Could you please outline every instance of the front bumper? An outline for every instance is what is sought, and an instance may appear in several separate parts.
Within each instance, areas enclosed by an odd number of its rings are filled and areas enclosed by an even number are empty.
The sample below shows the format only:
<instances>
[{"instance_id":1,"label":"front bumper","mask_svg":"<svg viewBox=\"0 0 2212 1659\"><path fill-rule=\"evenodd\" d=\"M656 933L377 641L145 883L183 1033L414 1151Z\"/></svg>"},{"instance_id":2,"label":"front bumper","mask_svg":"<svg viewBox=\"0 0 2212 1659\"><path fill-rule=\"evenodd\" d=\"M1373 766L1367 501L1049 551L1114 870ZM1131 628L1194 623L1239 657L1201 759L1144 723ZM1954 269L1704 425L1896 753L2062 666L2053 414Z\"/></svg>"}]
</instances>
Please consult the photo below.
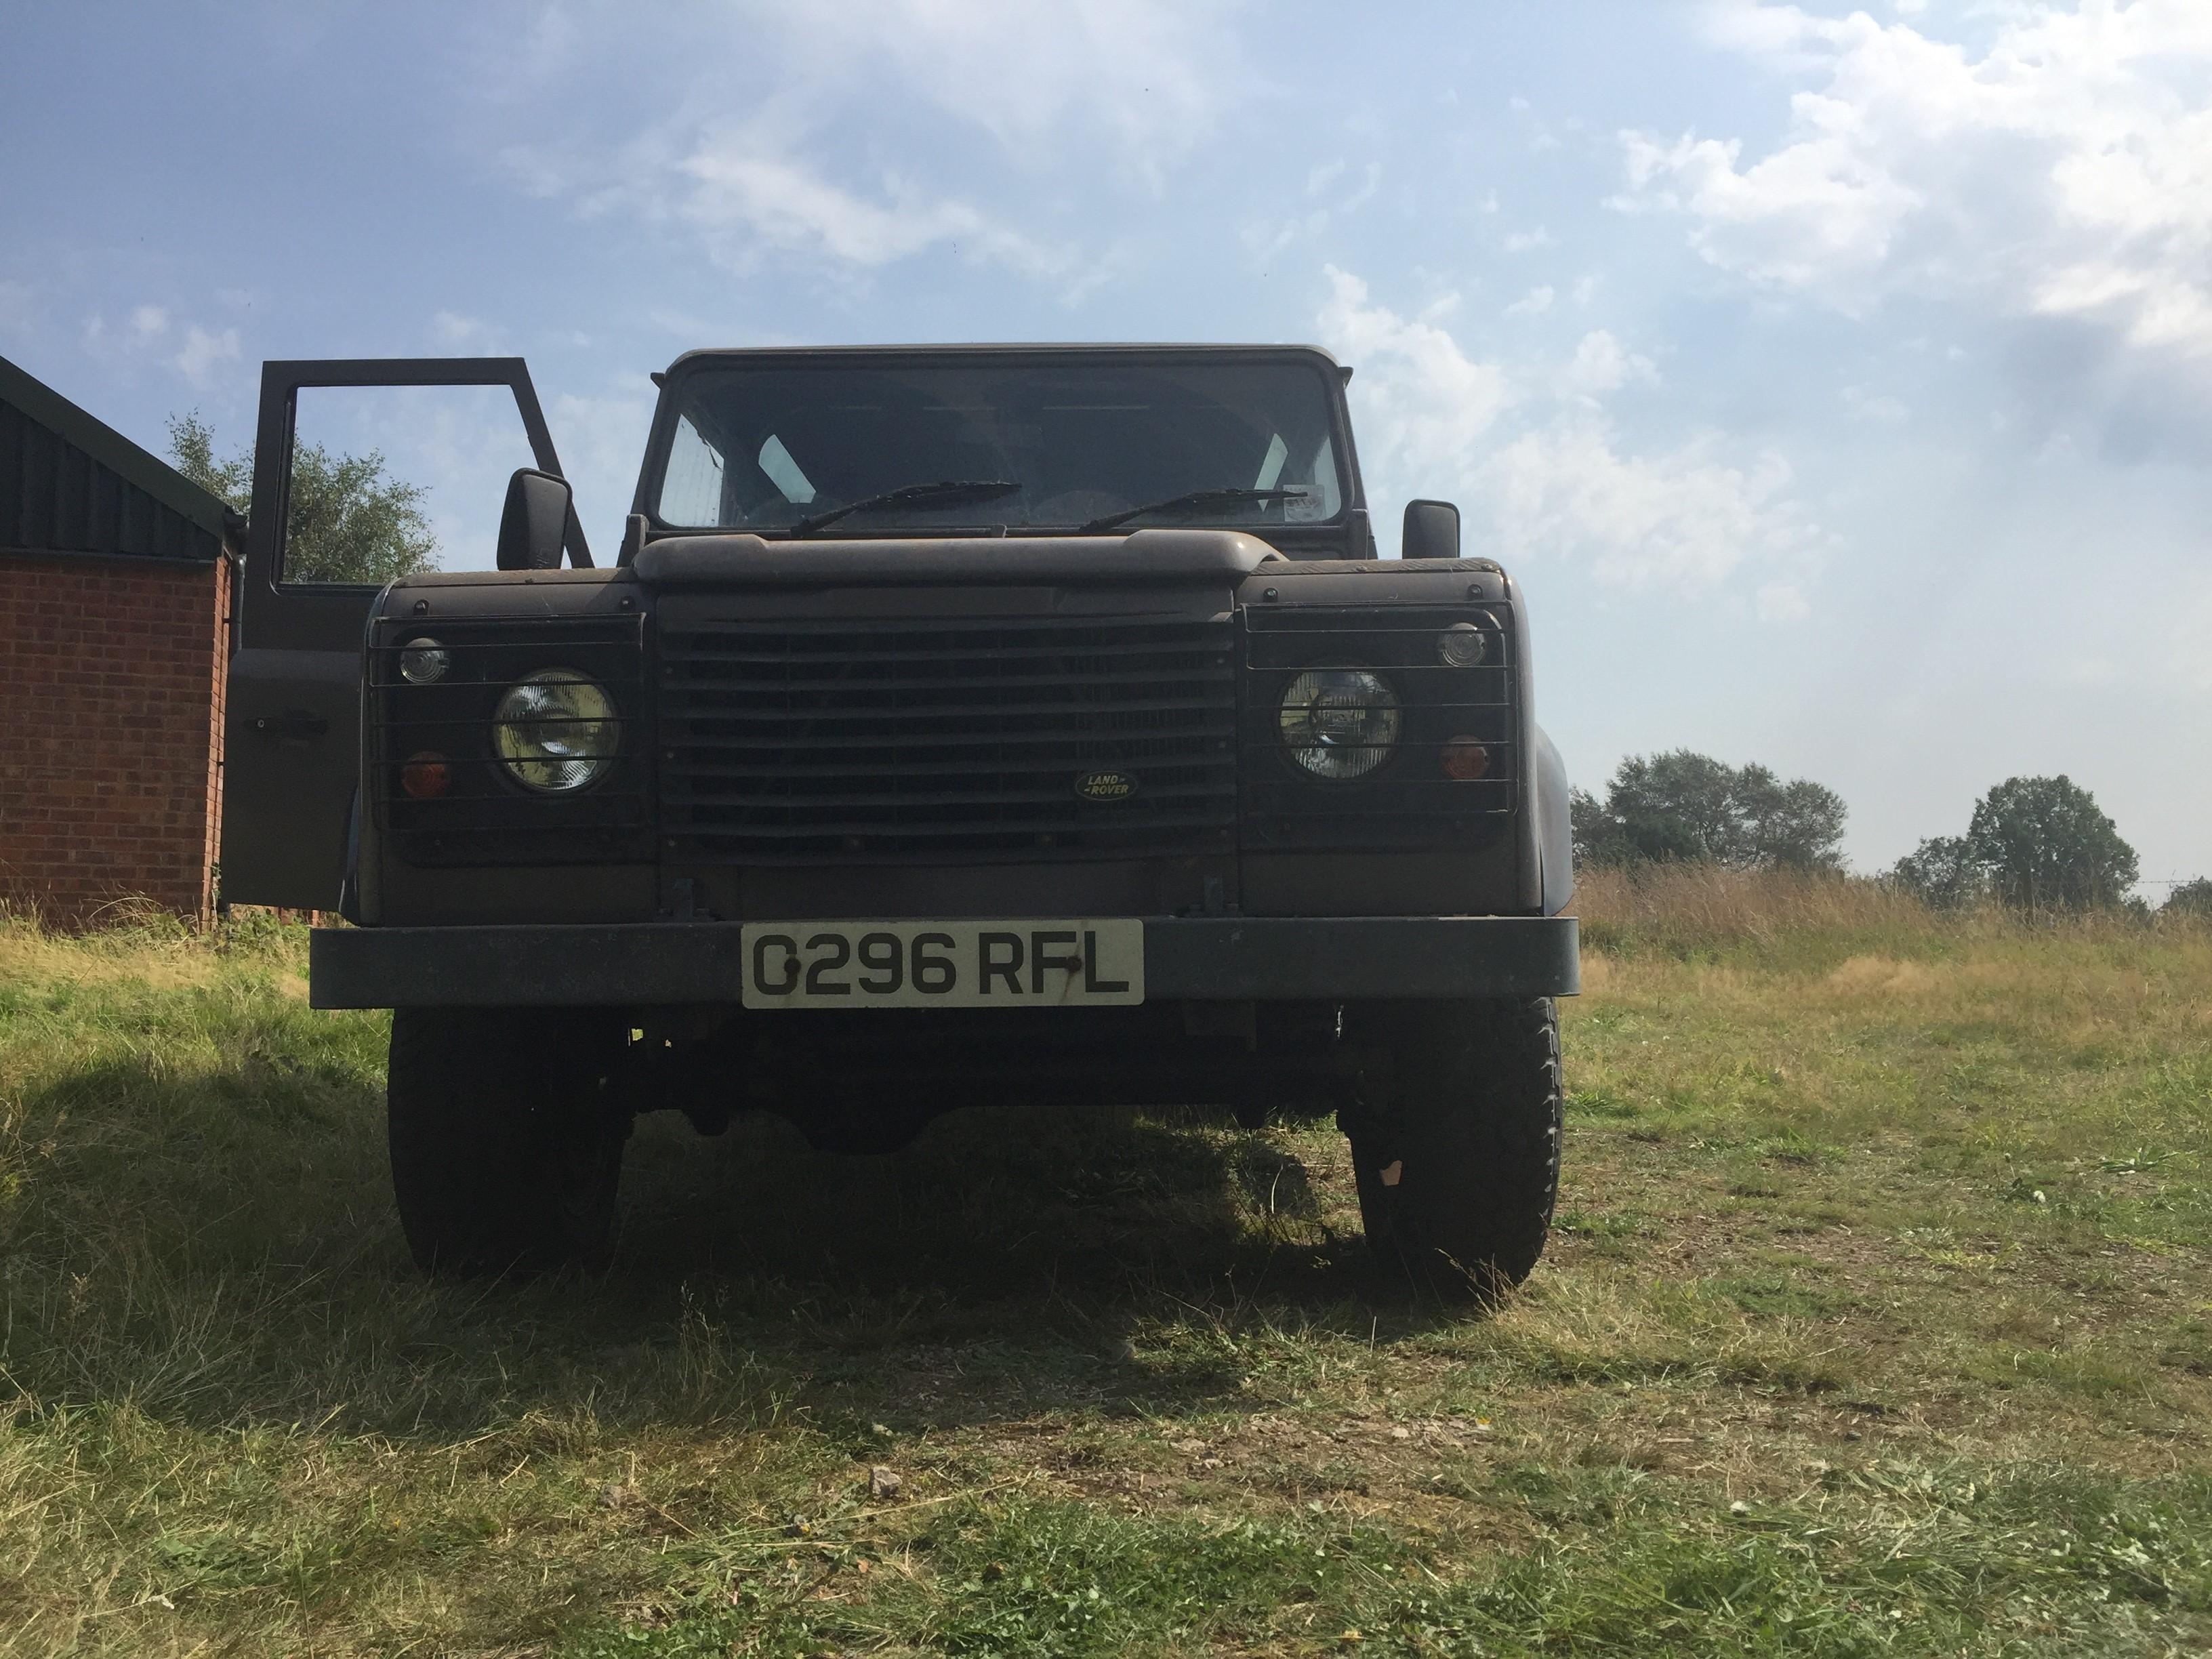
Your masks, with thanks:
<instances>
[{"instance_id":1,"label":"front bumper","mask_svg":"<svg viewBox=\"0 0 2212 1659\"><path fill-rule=\"evenodd\" d=\"M1409 917L1279 918L1146 918L1144 986L1147 1000L1323 1000L1569 996L1578 992L1578 925L1573 917ZM740 926L734 923L617 924L317 929L310 939L310 1002L318 1007L737 1005L741 991Z\"/></svg>"}]
</instances>

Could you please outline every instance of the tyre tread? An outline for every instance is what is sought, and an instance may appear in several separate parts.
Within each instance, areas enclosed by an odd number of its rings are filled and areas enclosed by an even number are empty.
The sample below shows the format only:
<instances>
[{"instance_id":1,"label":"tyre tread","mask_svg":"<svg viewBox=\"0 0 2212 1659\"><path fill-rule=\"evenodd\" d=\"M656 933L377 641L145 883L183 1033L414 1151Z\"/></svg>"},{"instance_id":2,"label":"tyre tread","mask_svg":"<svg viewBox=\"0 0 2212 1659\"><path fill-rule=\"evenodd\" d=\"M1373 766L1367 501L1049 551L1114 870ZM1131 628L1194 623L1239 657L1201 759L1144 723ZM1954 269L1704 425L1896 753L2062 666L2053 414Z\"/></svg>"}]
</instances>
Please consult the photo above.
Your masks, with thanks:
<instances>
[{"instance_id":1,"label":"tyre tread","mask_svg":"<svg viewBox=\"0 0 2212 1659\"><path fill-rule=\"evenodd\" d=\"M559 1037L534 1021L502 1018L500 1011L400 1009L393 1014L386 1078L389 1151L395 1197L410 1253L423 1272L492 1273L601 1262L611 1246L613 1188L610 1178L603 1204L569 1205L562 1194L556 1138L568 1130L562 1114L588 1102L598 1079Z\"/></svg>"},{"instance_id":2,"label":"tyre tread","mask_svg":"<svg viewBox=\"0 0 2212 1659\"><path fill-rule=\"evenodd\" d=\"M1463 1003L1398 1005L1388 1023L1396 1060L1392 1101L1383 1111L1355 1118L1350 1127L1362 1208L1371 1244L1398 1261L1419 1285L1443 1295L1493 1298L1524 1280L1540 1258L1553 1220L1559 1174L1563 1097L1556 1007L1550 1000L1489 1000ZM1378 1172L1395 1159L1402 1164L1401 1184L1386 1188Z\"/></svg>"}]
</instances>

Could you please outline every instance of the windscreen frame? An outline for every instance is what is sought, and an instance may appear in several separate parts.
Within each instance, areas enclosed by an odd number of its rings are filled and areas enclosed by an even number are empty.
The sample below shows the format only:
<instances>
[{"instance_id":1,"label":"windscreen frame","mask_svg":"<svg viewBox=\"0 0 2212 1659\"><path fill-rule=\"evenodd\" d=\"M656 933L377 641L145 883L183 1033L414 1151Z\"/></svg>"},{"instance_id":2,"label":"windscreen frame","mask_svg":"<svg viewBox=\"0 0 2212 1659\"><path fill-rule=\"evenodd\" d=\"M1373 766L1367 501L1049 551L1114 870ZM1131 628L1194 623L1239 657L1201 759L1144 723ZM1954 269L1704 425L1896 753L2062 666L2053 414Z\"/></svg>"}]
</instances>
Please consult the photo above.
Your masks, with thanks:
<instances>
[{"instance_id":1,"label":"windscreen frame","mask_svg":"<svg viewBox=\"0 0 2212 1659\"><path fill-rule=\"evenodd\" d=\"M1335 545L1351 538L1364 540L1366 507L1343 388L1346 374L1326 352L1313 347L1116 346L975 346L956 348L824 348L702 351L687 354L657 379L661 390L632 509L645 519L647 538L750 533L773 539L801 538L789 526L769 525L684 525L662 518L659 509L673 457L678 428L693 401L686 395L694 375L747 370L980 368L1060 370L1119 365L1185 369L1216 366L1245 368L1269 364L1299 368L1314 374L1336 477L1337 509L1325 519L1267 524L1234 515L1168 515L1136 519L1114 533L1163 525L1237 531L1287 545ZM866 519L818 534L884 539L941 538L961 526L882 524ZM1002 532L1012 538L1073 534L1074 525L1009 525ZM987 507L975 514L977 521L994 523Z\"/></svg>"}]
</instances>

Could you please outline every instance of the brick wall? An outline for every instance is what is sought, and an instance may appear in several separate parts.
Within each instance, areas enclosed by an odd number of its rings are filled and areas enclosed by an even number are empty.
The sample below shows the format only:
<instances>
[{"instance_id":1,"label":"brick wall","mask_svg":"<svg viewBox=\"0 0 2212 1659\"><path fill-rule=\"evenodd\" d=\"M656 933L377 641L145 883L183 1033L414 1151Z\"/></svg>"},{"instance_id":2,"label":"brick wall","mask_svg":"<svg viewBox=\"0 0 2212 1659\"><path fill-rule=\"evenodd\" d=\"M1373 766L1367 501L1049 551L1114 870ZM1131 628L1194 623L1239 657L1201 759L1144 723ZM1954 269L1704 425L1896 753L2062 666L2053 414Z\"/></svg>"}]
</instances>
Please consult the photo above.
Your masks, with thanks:
<instances>
[{"instance_id":1,"label":"brick wall","mask_svg":"<svg viewBox=\"0 0 2212 1659\"><path fill-rule=\"evenodd\" d=\"M200 925L208 918L219 826L228 562L31 554L0 557L0 898L64 927L93 923L123 900L144 899Z\"/></svg>"}]
</instances>

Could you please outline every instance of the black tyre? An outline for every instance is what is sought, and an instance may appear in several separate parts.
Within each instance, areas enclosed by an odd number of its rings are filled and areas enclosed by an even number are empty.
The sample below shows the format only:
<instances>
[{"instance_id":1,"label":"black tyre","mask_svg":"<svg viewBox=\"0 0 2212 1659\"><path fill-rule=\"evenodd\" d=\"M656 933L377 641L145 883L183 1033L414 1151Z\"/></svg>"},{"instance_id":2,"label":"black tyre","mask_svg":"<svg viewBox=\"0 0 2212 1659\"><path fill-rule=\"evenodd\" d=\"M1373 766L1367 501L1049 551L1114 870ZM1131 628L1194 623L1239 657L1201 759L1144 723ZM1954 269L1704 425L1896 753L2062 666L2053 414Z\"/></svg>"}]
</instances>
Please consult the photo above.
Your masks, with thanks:
<instances>
[{"instance_id":1,"label":"black tyre","mask_svg":"<svg viewBox=\"0 0 2212 1659\"><path fill-rule=\"evenodd\" d=\"M1418 1285L1449 1297L1492 1299L1524 1279L1540 1258L1558 1190L1562 1108L1557 1014L1550 1000L1395 1004L1373 1014L1393 1053L1388 1097L1346 1114L1363 1218L1370 1244L1380 1256L1401 1265Z\"/></svg>"},{"instance_id":2,"label":"black tyre","mask_svg":"<svg viewBox=\"0 0 2212 1659\"><path fill-rule=\"evenodd\" d=\"M601 1266L611 1251L617 1187L631 1121L609 1098L604 1081L617 1049L601 1023L568 1011L401 1009L393 1014L387 1085L390 1156L398 1212L414 1259L424 1271L468 1273L540 1270L566 1264Z\"/></svg>"}]
</instances>

